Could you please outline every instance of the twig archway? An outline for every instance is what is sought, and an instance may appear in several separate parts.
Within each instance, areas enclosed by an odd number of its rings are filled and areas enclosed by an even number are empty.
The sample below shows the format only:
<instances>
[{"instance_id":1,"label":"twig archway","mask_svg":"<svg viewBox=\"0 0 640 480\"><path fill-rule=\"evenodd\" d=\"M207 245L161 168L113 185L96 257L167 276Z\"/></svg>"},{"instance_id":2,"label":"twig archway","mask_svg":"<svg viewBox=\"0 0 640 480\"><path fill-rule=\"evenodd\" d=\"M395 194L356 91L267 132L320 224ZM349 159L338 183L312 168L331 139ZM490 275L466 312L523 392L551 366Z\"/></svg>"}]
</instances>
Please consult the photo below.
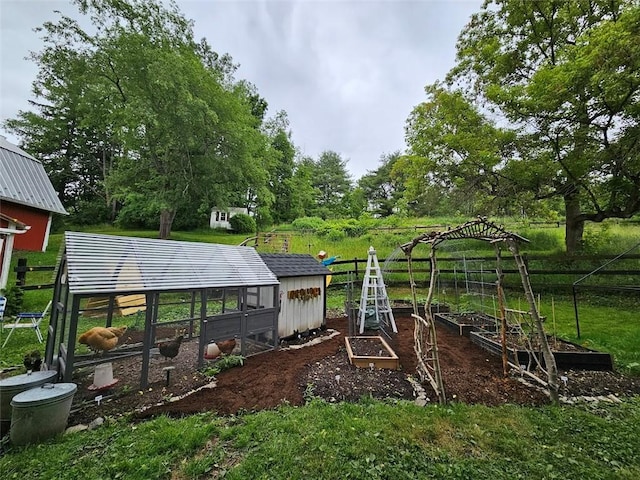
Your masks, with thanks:
<instances>
[{"instance_id":1,"label":"twig archway","mask_svg":"<svg viewBox=\"0 0 640 480\"><path fill-rule=\"evenodd\" d=\"M418 373L422 381L428 381L433 388L440 402L444 403L446 398L440 366L435 325L431 311L431 305L438 274L436 252L438 245L447 240L474 239L485 241L495 245L497 260L496 266L497 282L497 291L500 308L503 357L503 363L505 374L509 371L506 353L506 318L504 306L503 277L501 266L501 245L506 245L513 256L519 271L524 292L527 299L534 327L538 335L548 377L547 382L550 398L555 405L559 402L557 368L554 357L551 351L531 286L525 262L519 252L519 244L528 240L493 223L482 217L443 232L427 232L400 246L407 257L409 275L412 293L413 317L415 322L414 333L414 347L418 363ZM424 318L420 316L417 303L416 286L413 275L412 260L413 249L420 244L430 245L430 277L429 288L424 310Z\"/></svg>"}]
</instances>

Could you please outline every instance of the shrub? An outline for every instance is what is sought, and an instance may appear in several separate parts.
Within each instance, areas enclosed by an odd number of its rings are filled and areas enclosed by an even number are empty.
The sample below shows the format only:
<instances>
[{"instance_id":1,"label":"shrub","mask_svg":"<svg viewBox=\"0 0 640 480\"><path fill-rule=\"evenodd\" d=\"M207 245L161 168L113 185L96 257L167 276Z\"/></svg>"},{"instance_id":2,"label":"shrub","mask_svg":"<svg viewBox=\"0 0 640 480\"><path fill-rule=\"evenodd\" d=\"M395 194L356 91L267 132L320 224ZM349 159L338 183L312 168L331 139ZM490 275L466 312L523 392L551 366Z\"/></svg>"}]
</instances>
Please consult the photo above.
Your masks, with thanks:
<instances>
[{"instance_id":1,"label":"shrub","mask_svg":"<svg viewBox=\"0 0 640 480\"><path fill-rule=\"evenodd\" d=\"M117 216L116 225L125 229L135 229L139 228L148 229L159 229L159 210L153 206L152 202L149 202L143 195L135 193L128 195L124 204Z\"/></svg>"},{"instance_id":2,"label":"shrub","mask_svg":"<svg viewBox=\"0 0 640 480\"><path fill-rule=\"evenodd\" d=\"M24 291L17 285L13 285L4 290L0 294L5 297L7 301L5 313L5 316L12 316L17 314L22 311L23 307L23 301Z\"/></svg>"},{"instance_id":3,"label":"shrub","mask_svg":"<svg viewBox=\"0 0 640 480\"><path fill-rule=\"evenodd\" d=\"M316 232L319 235L326 236L329 231L336 230L341 231L345 237L356 238L365 234L370 229L369 225L371 222L366 218L361 221L353 219L328 221L324 227Z\"/></svg>"},{"instance_id":4,"label":"shrub","mask_svg":"<svg viewBox=\"0 0 640 480\"><path fill-rule=\"evenodd\" d=\"M318 233L319 235L325 238L329 241L337 242L345 239L346 237L344 231L334 228L327 228Z\"/></svg>"},{"instance_id":5,"label":"shrub","mask_svg":"<svg viewBox=\"0 0 640 480\"><path fill-rule=\"evenodd\" d=\"M240 233L244 234L248 233L252 233L256 231L256 221L250 216L246 214L239 213L231 217L229 220L232 230L236 233Z\"/></svg>"},{"instance_id":6,"label":"shrub","mask_svg":"<svg viewBox=\"0 0 640 480\"><path fill-rule=\"evenodd\" d=\"M322 218L318 217L304 217L296 219L292 223L292 227L297 230L302 231L311 231L315 232L319 230L325 226L326 222Z\"/></svg>"}]
</instances>

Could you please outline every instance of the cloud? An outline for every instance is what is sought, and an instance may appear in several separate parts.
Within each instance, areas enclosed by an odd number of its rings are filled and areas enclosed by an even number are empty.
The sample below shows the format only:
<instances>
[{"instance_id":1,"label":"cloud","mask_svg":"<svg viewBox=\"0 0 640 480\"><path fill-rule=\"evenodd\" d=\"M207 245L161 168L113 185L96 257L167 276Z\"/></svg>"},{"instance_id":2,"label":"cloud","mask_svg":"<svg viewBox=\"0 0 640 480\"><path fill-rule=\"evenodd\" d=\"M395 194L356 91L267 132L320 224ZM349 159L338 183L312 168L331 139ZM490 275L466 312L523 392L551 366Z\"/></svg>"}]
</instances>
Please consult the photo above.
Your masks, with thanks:
<instances>
[{"instance_id":1,"label":"cloud","mask_svg":"<svg viewBox=\"0 0 640 480\"><path fill-rule=\"evenodd\" d=\"M288 113L294 141L306 155L316 158L324 150L335 150L345 159L354 179L377 167L381 155L404 149L404 124L413 107L424 99L424 86L444 77L454 63L456 38L473 13L481 8L481 0L457 1L209 1L177 1L186 17L194 20L196 36L207 38L213 49L221 53L229 53L240 66L237 76L254 83L269 105L268 116L284 109ZM2 0L2 52L1 115L3 119L15 116L19 109L29 109L30 85L38 71L33 64L23 59L29 50L40 50L42 43L32 28L55 18L55 8L69 15L76 10L65 1Z\"/></svg>"}]
</instances>

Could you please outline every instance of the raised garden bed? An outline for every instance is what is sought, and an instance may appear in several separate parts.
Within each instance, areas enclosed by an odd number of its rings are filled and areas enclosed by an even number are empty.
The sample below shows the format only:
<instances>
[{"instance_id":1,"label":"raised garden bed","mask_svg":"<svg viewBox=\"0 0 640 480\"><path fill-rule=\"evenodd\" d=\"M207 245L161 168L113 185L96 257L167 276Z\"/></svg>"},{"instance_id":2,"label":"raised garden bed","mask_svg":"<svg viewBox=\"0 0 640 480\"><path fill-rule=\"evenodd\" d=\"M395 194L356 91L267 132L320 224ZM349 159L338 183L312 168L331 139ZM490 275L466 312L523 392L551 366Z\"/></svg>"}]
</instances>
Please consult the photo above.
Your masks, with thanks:
<instances>
[{"instance_id":1,"label":"raised garden bed","mask_svg":"<svg viewBox=\"0 0 640 480\"><path fill-rule=\"evenodd\" d=\"M414 313L412 303L402 300L391 300L390 304L394 317L409 316ZM449 312L450 308L448 304L432 304L431 309L432 315L439 312ZM351 314L353 317L357 317L359 312L359 302L349 307L349 305L345 305L345 309L347 313L351 310ZM419 315L424 316L424 302L418 306Z\"/></svg>"},{"instance_id":2,"label":"raised garden bed","mask_svg":"<svg viewBox=\"0 0 640 480\"><path fill-rule=\"evenodd\" d=\"M393 300L391 303L392 313L393 311L394 316L409 316L414 313L412 303L400 300ZM431 304L431 311L432 315L433 315L439 312L450 312L450 307L446 304ZM418 306L419 315L424 316L424 302Z\"/></svg>"},{"instance_id":3,"label":"raised garden bed","mask_svg":"<svg viewBox=\"0 0 640 480\"><path fill-rule=\"evenodd\" d=\"M548 336L548 340L558 368L563 369L604 370L613 370L613 362L611 354L592 350L573 343ZM523 365L535 364L535 359L530 358L530 354L524 347L522 343L522 337L516 334L507 334L507 345L508 357L511 362ZM470 336L471 340L484 349L500 356L502 349L499 332L471 331ZM538 346L532 345L536 357L544 365L543 356Z\"/></svg>"},{"instance_id":4,"label":"raised garden bed","mask_svg":"<svg viewBox=\"0 0 640 480\"><path fill-rule=\"evenodd\" d=\"M378 336L358 336L354 337L345 337L345 342L350 363L355 366L360 368L399 369L399 358L382 337Z\"/></svg>"},{"instance_id":5,"label":"raised garden bed","mask_svg":"<svg viewBox=\"0 0 640 480\"><path fill-rule=\"evenodd\" d=\"M471 332L476 331L488 331L493 332L497 330L497 322L500 322L496 318L482 313L443 313L434 313L434 319L453 331L464 336L469 337Z\"/></svg>"}]
</instances>

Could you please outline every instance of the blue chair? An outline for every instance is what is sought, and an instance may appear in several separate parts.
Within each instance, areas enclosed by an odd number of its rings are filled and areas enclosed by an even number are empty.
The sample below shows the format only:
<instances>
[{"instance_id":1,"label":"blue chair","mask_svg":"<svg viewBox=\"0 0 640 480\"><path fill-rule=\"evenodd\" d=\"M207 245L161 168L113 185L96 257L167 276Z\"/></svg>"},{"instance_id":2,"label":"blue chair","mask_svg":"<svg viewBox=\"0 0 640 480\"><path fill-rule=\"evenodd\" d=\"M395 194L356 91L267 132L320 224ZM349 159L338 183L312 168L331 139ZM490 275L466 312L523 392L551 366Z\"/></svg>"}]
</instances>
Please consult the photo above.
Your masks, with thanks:
<instances>
[{"instance_id":1,"label":"blue chair","mask_svg":"<svg viewBox=\"0 0 640 480\"><path fill-rule=\"evenodd\" d=\"M13 333L16 329L29 328L34 330L39 342L43 343L43 336L40 330L40 324L42 320L47 314L52 303L50 300L45 309L41 312L26 312L20 313L15 317L15 321L11 323L6 323L2 325L2 330L10 330L2 346L4 347Z\"/></svg>"},{"instance_id":2,"label":"blue chair","mask_svg":"<svg viewBox=\"0 0 640 480\"><path fill-rule=\"evenodd\" d=\"M0 322L4 321L3 320L5 310L7 301L5 297L1 296L0 297Z\"/></svg>"}]
</instances>

